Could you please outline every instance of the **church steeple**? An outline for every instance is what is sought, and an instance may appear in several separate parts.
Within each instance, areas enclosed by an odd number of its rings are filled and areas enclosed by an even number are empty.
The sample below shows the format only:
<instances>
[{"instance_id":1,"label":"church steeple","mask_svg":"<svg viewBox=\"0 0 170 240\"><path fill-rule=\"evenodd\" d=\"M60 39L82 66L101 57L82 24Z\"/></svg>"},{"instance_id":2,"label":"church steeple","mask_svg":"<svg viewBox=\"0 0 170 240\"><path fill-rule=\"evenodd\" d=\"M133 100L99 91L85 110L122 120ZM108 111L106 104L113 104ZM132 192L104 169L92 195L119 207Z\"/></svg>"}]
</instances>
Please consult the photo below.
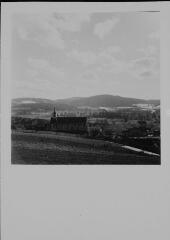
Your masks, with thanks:
<instances>
[{"instance_id":1,"label":"church steeple","mask_svg":"<svg viewBox=\"0 0 170 240\"><path fill-rule=\"evenodd\" d=\"M52 117L55 118L56 118L56 111L54 106L54 112L53 110Z\"/></svg>"}]
</instances>

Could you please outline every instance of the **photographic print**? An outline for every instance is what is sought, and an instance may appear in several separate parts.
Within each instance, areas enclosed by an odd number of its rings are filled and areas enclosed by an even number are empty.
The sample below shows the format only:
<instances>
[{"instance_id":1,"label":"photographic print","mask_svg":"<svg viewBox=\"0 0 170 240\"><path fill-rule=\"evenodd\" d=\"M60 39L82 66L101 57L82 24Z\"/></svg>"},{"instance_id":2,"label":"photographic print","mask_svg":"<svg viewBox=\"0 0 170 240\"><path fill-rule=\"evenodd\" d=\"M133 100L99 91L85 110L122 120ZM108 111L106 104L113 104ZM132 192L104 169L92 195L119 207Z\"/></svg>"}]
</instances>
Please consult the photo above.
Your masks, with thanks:
<instances>
[{"instance_id":1,"label":"photographic print","mask_svg":"<svg viewBox=\"0 0 170 240\"><path fill-rule=\"evenodd\" d=\"M126 12L59 12L54 10L53 12L33 13L27 13L21 12L13 14L11 18L11 143L11 164L52 164L56 165L81 164L103 164L161 165L160 151L160 31L160 25L159 12L140 11Z\"/></svg>"}]
</instances>

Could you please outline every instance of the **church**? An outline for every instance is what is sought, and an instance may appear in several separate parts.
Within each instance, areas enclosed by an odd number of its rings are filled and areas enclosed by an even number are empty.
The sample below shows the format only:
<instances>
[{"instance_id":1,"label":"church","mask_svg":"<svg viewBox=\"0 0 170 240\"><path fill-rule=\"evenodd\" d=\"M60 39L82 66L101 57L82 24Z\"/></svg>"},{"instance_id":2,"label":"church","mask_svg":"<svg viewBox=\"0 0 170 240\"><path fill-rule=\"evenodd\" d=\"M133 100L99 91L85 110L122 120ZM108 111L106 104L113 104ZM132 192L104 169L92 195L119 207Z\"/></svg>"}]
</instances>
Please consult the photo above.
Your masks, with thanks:
<instances>
[{"instance_id":1,"label":"church","mask_svg":"<svg viewBox=\"0 0 170 240\"><path fill-rule=\"evenodd\" d=\"M85 133L87 133L87 117L66 117L56 116L56 112L55 107L50 121L50 126L51 130L57 131L60 132L78 133L80 134Z\"/></svg>"}]
</instances>

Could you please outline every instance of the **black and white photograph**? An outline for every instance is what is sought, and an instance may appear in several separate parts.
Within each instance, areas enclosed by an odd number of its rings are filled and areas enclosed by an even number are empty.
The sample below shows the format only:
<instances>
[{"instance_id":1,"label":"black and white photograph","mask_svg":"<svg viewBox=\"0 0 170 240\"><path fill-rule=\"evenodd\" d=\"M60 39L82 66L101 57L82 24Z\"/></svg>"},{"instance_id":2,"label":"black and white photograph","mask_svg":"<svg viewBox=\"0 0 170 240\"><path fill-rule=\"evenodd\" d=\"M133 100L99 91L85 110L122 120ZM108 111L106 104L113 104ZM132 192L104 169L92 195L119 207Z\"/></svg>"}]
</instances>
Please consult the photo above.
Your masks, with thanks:
<instances>
[{"instance_id":1,"label":"black and white photograph","mask_svg":"<svg viewBox=\"0 0 170 240\"><path fill-rule=\"evenodd\" d=\"M1 149L1 240L143 240L170 240L170 234L170 153L169 149L170 127L170 8L169 2L56 2L1 2L1 137L0 141Z\"/></svg>"},{"instance_id":2,"label":"black and white photograph","mask_svg":"<svg viewBox=\"0 0 170 240\"><path fill-rule=\"evenodd\" d=\"M149 165L161 165L161 152L160 143L161 139L160 114L161 105L160 94L160 11L92 12L61 12L54 8L52 12L35 13L15 12L11 17L11 60L11 158L11 164L40 165L104 165L108 164Z\"/></svg>"}]
</instances>

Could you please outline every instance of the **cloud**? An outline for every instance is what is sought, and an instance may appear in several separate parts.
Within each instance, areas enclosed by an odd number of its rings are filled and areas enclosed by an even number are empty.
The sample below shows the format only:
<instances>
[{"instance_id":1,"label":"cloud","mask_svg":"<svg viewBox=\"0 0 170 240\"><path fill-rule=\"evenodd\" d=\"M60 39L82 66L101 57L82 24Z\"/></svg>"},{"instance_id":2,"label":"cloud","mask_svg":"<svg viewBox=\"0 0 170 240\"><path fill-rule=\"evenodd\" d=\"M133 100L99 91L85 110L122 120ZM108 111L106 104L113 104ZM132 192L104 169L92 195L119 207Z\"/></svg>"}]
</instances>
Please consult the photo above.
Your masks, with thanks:
<instances>
[{"instance_id":1,"label":"cloud","mask_svg":"<svg viewBox=\"0 0 170 240\"><path fill-rule=\"evenodd\" d=\"M88 13L61 13L63 14L54 13L53 15L55 20L54 23L57 28L63 31L63 30L66 31L76 32L81 30L81 27L83 23L91 21L90 20L90 14Z\"/></svg>"},{"instance_id":2,"label":"cloud","mask_svg":"<svg viewBox=\"0 0 170 240\"><path fill-rule=\"evenodd\" d=\"M107 46L109 47L105 48L105 51L104 49L102 53L108 54L114 56L115 56L120 53L122 52L122 50L120 46L115 45L111 46Z\"/></svg>"},{"instance_id":3,"label":"cloud","mask_svg":"<svg viewBox=\"0 0 170 240\"><path fill-rule=\"evenodd\" d=\"M107 20L103 22L100 22L96 24L94 30L94 34L98 36L101 40L102 39L112 31L115 26L116 26L119 21L119 19L114 17L112 18Z\"/></svg>"},{"instance_id":4,"label":"cloud","mask_svg":"<svg viewBox=\"0 0 170 240\"><path fill-rule=\"evenodd\" d=\"M64 40L62 36L62 32L65 31L75 32L81 30L81 27L84 22L89 22L90 20L90 14L86 14L82 13L83 14L71 13L60 14L52 13L54 14L38 15L27 15L20 19L20 20L17 27L18 29L18 33L19 37L23 40L29 40L34 41L40 44L40 46L47 47L51 46L56 48L61 49L65 48L65 44Z\"/></svg>"},{"instance_id":5,"label":"cloud","mask_svg":"<svg viewBox=\"0 0 170 240\"><path fill-rule=\"evenodd\" d=\"M102 84L103 80L108 82L108 84L110 84L117 81L116 75L121 73L125 71L126 67L126 62L122 59L121 60L122 49L118 46L111 46L103 50L97 51L99 52L89 51L82 51L75 49L68 53L68 55L71 59L72 63L74 61L73 60L83 65L79 67L81 67L81 72L78 78L81 83L82 84L86 85L87 84L94 87L94 84Z\"/></svg>"},{"instance_id":6,"label":"cloud","mask_svg":"<svg viewBox=\"0 0 170 240\"><path fill-rule=\"evenodd\" d=\"M89 51L83 51L76 49L74 49L66 54L70 59L73 64L73 61L80 63L82 68L82 74L81 76L84 81L91 79L94 81L102 79L110 79L119 74L124 73L129 73L136 78L143 79L148 79L159 76L159 53L155 47L151 45L144 49L139 49L139 52L142 53L141 57L128 61L122 57L122 49L118 46L110 46L103 50L96 52L88 50ZM31 58L28 60L30 68L29 71L29 75L33 77L37 80L42 79L49 81L54 81L54 83L56 79L62 79L62 81L66 81L64 71L51 64L45 59L39 59Z\"/></svg>"},{"instance_id":7,"label":"cloud","mask_svg":"<svg viewBox=\"0 0 170 240\"><path fill-rule=\"evenodd\" d=\"M30 58L28 60L29 68L28 72L30 77L33 77L35 79L39 79L43 81L43 80L48 81L54 81L58 79L62 79L65 76L64 71L60 70L62 69L57 68L49 63L48 61L44 59Z\"/></svg>"},{"instance_id":8,"label":"cloud","mask_svg":"<svg viewBox=\"0 0 170 240\"><path fill-rule=\"evenodd\" d=\"M66 78L66 73L61 68L57 68L55 65L50 63L47 59L37 58L28 58L27 61L27 65L25 69L24 70L24 74L22 74L22 78L17 78L15 82L13 80L13 87L15 88L15 92L16 96L26 97L30 96L35 97L52 98L56 99L59 95L62 99L62 94L69 93L71 87L72 87L73 84L70 80L69 82L67 76Z\"/></svg>"},{"instance_id":9,"label":"cloud","mask_svg":"<svg viewBox=\"0 0 170 240\"><path fill-rule=\"evenodd\" d=\"M79 62L85 66L87 66L95 64L97 60L97 55L94 53L90 51L79 51L76 49L73 50L67 54L70 57Z\"/></svg>"},{"instance_id":10,"label":"cloud","mask_svg":"<svg viewBox=\"0 0 170 240\"><path fill-rule=\"evenodd\" d=\"M99 52L98 55L98 61L99 65L103 68L105 68L109 71L116 71L114 72L120 71L120 66L123 66L122 51L122 49L118 46L111 46Z\"/></svg>"},{"instance_id":11,"label":"cloud","mask_svg":"<svg viewBox=\"0 0 170 240\"><path fill-rule=\"evenodd\" d=\"M132 75L141 79L148 78L146 79L153 78L158 78L160 74L160 49L159 45L155 44L151 45L146 46L148 47L138 49L138 53L139 52L141 56L139 58L132 60L128 63L128 71L131 72Z\"/></svg>"},{"instance_id":12,"label":"cloud","mask_svg":"<svg viewBox=\"0 0 170 240\"><path fill-rule=\"evenodd\" d=\"M142 57L144 58L139 58L131 61L128 65L128 71L133 75L138 78L142 79L145 78L158 77L159 75L159 65L156 58L154 57Z\"/></svg>"},{"instance_id":13,"label":"cloud","mask_svg":"<svg viewBox=\"0 0 170 240\"><path fill-rule=\"evenodd\" d=\"M147 70L142 72L141 71L140 76L145 78L145 77L149 78L147 77L152 77L153 74L152 71Z\"/></svg>"},{"instance_id":14,"label":"cloud","mask_svg":"<svg viewBox=\"0 0 170 240\"><path fill-rule=\"evenodd\" d=\"M141 48L137 50L138 52L142 54L142 55L146 57L150 57L151 56L156 58L159 59L160 51L160 50L159 46L155 45L150 45L145 48Z\"/></svg>"},{"instance_id":15,"label":"cloud","mask_svg":"<svg viewBox=\"0 0 170 240\"><path fill-rule=\"evenodd\" d=\"M94 77L99 79L102 78L112 77L118 74L125 73L129 73L134 76L140 79L158 77L159 75L160 64L159 59L159 49L154 46L150 45L144 49L138 49L142 56L138 58L128 61L124 59L124 55L122 49L118 46L111 46L107 48L96 53L91 51L82 51L74 50L69 53L69 57L71 57L75 60L83 64L85 73L84 72L83 76L94 78Z\"/></svg>"},{"instance_id":16,"label":"cloud","mask_svg":"<svg viewBox=\"0 0 170 240\"><path fill-rule=\"evenodd\" d=\"M149 68L154 65L155 61L155 59L150 57L151 58L142 58L136 59L132 61L134 67L139 68Z\"/></svg>"},{"instance_id":17,"label":"cloud","mask_svg":"<svg viewBox=\"0 0 170 240\"><path fill-rule=\"evenodd\" d=\"M54 47L59 49L63 49L65 46L64 41L61 34L51 23L51 16L33 15L28 15L30 16L25 16L25 20L24 18L22 22L21 20L18 27L18 33L19 37L23 40L26 40L33 41L39 44L44 47L50 47L48 46Z\"/></svg>"},{"instance_id":18,"label":"cloud","mask_svg":"<svg viewBox=\"0 0 170 240\"><path fill-rule=\"evenodd\" d=\"M118 46L111 46L107 48L96 53L97 52L89 51L79 51L81 50L74 49L67 54L69 57L76 61L80 63L86 68L93 67L93 70L98 72L113 73L113 74L118 73L124 70L124 61L121 59L122 55L122 49Z\"/></svg>"}]
</instances>

